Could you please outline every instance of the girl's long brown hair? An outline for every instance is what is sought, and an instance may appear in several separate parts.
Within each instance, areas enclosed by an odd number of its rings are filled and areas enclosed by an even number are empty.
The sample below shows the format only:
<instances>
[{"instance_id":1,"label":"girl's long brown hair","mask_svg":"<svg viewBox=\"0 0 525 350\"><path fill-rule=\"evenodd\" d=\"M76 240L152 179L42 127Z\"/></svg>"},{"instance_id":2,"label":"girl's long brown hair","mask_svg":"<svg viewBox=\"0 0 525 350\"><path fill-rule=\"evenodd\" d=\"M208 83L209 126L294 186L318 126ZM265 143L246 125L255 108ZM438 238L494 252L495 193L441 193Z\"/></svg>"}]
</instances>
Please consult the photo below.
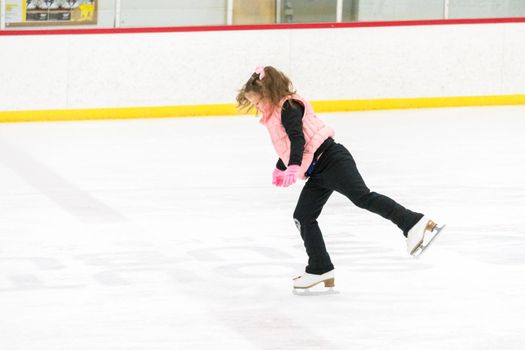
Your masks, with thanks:
<instances>
[{"instance_id":1,"label":"girl's long brown hair","mask_svg":"<svg viewBox=\"0 0 525 350\"><path fill-rule=\"evenodd\" d=\"M254 72L248 80L239 91L236 100L238 104L238 109L249 111L252 107L245 95L246 93L251 92L259 94L261 97L269 102L274 106L278 106L282 99L295 93L290 79L280 71L271 66L266 66L264 69L264 76L261 80L258 73Z\"/></svg>"}]
</instances>

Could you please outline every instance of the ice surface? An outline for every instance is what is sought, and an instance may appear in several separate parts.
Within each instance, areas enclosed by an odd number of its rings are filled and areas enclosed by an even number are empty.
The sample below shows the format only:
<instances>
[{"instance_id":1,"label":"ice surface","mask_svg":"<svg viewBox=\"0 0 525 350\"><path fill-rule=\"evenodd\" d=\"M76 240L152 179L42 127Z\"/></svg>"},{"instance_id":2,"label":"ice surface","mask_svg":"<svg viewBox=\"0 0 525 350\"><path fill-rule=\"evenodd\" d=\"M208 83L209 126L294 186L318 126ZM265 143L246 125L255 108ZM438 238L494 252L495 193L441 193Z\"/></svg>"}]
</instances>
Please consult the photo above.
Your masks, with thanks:
<instances>
[{"instance_id":1,"label":"ice surface","mask_svg":"<svg viewBox=\"0 0 525 350\"><path fill-rule=\"evenodd\" d=\"M333 194L319 220L336 269L336 295L303 298L292 295L292 278L302 272L307 257L291 217L302 185L284 189L271 187L271 175L276 159L265 131L253 116L233 117L55 123L0 124L0 350L31 350L282 349L519 350L525 346L525 106L386 111L320 115L336 132L336 139L350 149L369 188L392 197L413 210L422 211L448 227L420 260L407 256L403 236L393 224L356 207L341 195Z\"/></svg>"}]
</instances>

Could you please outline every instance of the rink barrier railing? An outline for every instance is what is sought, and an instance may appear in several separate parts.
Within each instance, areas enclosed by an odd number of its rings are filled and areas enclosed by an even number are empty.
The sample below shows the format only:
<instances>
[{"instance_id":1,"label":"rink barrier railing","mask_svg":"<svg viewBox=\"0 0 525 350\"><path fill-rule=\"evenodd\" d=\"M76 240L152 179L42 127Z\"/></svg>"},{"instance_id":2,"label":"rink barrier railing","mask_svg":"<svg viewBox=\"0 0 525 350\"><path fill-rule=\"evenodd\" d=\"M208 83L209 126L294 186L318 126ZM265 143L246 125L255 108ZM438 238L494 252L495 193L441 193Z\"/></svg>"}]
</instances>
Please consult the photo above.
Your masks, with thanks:
<instances>
[{"instance_id":1,"label":"rink barrier railing","mask_svg":"<svg viewBox=\"0 0 525 350\"><path fill-rule=\"evenodd\" d=\"M0 30L0 36L62 35L123 34L223 31L259 30L351 28L410 26L517 23L525 23L525 18L512 18L451 19L361 22L289 24L235 25L136 28L98 28L60 29ZM0 122L60 121L114 119L157 118L207 116L220 116L239 115L245 113L237 111L235 104L208 104L204 105L133 107L121 108L94 108L50 110L0 111ZM525 105L525 94L515 95L475 96L395 98L372 99L312 101L313 106L318 113L331 112L341 112L388 109L453 107L464 106Z\"/></svg>"},{"instance_id":2,"label":"rink barrier railing","mask_svg":"<svg viewBox=\"0 0 525 350\"><path fill-rule=\"evenodd\" d=\"M242 115L247 113L236 109L236 104L208 104L202 105L152 107L108 108L53 110L25 111L0 111L0 122L25 122L48 121L68 121L91 120L122 119L168 118L185 117L228 116ZM316 113L344 112L375 110L422 108L432 108L478 106L525 105L525 94L518 95L470 96L448 97L413 98L397 98L350 100L335 100L311 101Z\"/></svg>"},{"instance_id":3,"label":"rink barrier railing","mask_svg":"<svg viewBox=\"0 0 525 350\"><path fill-rule=\"evenodd\" d=\"M351 28L382 27L411 26L446 25L485 24L512 23L525 23L525 17L511 17L509 18L488 18L454 19L414 20L388 21L346 22L306 23L274 24L221 25L189 26L167 27L148 27L126 28L85 28L63 29L10 29L0 30L0 36L54 35L116 34L166 33L173 32L195 32L218 31L262 30L310 29Z\"/></svg>"}]
</instances>

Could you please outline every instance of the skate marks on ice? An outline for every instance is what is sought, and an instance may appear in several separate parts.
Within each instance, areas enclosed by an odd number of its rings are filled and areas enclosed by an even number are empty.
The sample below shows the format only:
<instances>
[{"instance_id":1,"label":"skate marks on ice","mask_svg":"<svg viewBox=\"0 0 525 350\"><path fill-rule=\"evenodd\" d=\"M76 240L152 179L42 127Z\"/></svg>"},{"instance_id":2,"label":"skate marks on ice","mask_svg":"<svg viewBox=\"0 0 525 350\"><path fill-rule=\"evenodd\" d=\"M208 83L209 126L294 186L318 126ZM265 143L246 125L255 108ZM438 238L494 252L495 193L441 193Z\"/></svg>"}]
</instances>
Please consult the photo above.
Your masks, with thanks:
<instances>
[{"instance_id":1,"label":"skate marks on ice","mask_svg":"<svg viewBox=\"0 0 525 350\"><path fill-rule=\"evenodd\" d=\"M471 258L484 263L499 265L525 265L525 229L516 227L515 225L494 225L466 226L459 223L453 229L449 228L450 232L445 232L445 236L439 239L438 246L445 250L452 251L462 256Z\"/></svg>"},{"instance_id":2,"label":"skate marks on ice","mask_svg":"<svg viewBox=\"0 0 525 350\"><path fill-rule=\"evenodd\" d=\"M331 332L325 328L309 326L309 322L304 322L302 313L300 317L289 315L285 312L277 309L280 305L268 305L268 306L222 309L216 309L214 313L218 320L228 326L253 344L254 348L267 350L282 349L312 350L316 349L339 350L347 349L352 347L348 347L353 341L349 340L342 346L332 341L330 336L326 336ZM312 306L305 305L305 309ZM297 306L291 306L292 310Z\"/></svg>"},{"instance_id":3,"label":"skate marks on ice","mask_svg":"<svg viewBox=\"0 0 525 350\"><path fill-rule=\"evenodd\" d=\"M185 274L173 265L184 261L180 259L166 256L158 251L117 251L110 253L99 253L76 255L58 258L54 257L16 257L0 256L0 292L33 291L51 289L82 289L94 287L134 286L143 277L156 274L165 278L170 277L176 273Z\"/></svg>"},{"instance_id":4,"label":"skate marks on ice","mask_svg":"<svg viewBox=\"0 0 525 350\"><path fill-rule=\"evenodd\" d=\"M433 265L423 259L414 264L414 259L405 253L402 237L399 240L399 250L390 248L377 237L377 241L371 240L363 240L361 235L356 235L342 232L331 234L325 234L325 241L328 251L332 258L332 262L336 265L336 287L337 285L337 270L341 268L345 270L359 272L376 272L380 273L389 272L408 272L416 270L423 270L432 268ZM295 245L295 249L305 249L299 245Z\"/></svg>"},{"instance_id":5,"label":"skate marks on ice","mask_svg":"<svg viewBox=\"0 0 525 350\"><path fill-rule=\"evenodd\" d=\"M187 254L199 261L201 279L195 285L185 285L186 293L196 296L206 304L214 316L220 323L228 325L230 329L247 339L259 349L338 349L342 349L320 333L286 311L290 307L285 307L288 291L292 286L291 276L293 272L305 267L296 263L294 255L280 249L263 245L259 242L253 242L253 245L236 245L232 241L227 244L190 250ZM208 281L216 281L211 288Z\"/></svg>"},{"instance_id":6,"label":"skate marks on ice","mask_svg":"<svg viewBox=\"0 0 525 350\"><path fill-rule=\"evenodd\" d=\"M180 240L166 245L165 249L157 249L153 246L148 250L127 250L132 244L113 243L105 242L104 251L87 252L78 254L76 252L91 249L67 244L70 254L64 253L64 249L59 246L46 250L49 256L19 256L0 255L0 276L5 280L0 285L4 287L0 291L9 291L14 289L28 289L31 285L35 287L44 286L60 288L56 281L68 282L63 287L87 287L94 284L102 287L131 286L140 281L140 275L152 274L163 275L169 279L179 275L178 282L192 283L200 281L192 271L207 271L213 278L204 281L210 286L221 285L225 279L229 283L252 284L254 280L263 285L274 279L282 279L291 287L293 274L305 267L293 256L282 250L253 242L253 245L248 245L243 241L241 245L217 242L214 246L205 241L193 239L186 242ZM9 280L16 282L10 285ZM97 251L102 248L94 247Z\"/></svg>"},{"instance_id":7,"label":"skate marks on ice","mask_svg":"<svg viewBox=\"0 0 525 350\"><path fill-rule=\"evenodd\" d=\"M48 257L6 257L0 256L0 288L0 292L11 292L64 289L81 288L85 286L84 284L72 283L72 281L61 281L54 278L48 278L52 275L59 275L67 268L64 264L56 258ZM1 271L6 271L3 274ZM1 277L4 277L2 282Z\"/></svg>"},{"instance_id":8,"label":"skate marks on ice","mask_svg":"<svg viewBox=\"0 0 525 350\"><path fill-rule=\"evenodd\" d=\"M217 189L240 199L222 202L218 192L212 210L203 214L203 203L210 192L198 182L189 192L196 196L180 197L178 191L169 192L177 178L167 177L161 191L149 192L155 199L133 210L125 205L116 208L135 222L142 222L150 230L135 235L137 244L133 245L127 227L117 237L112 229L106 234L90 235L91 224L102 222L106 214L87 216L90 226L80 244L78 232L67 230L61 234L52 230L36 236L37 241L27 240L24 233L41 228L28 222L21 234L2 235L1 256L12 260L0 261L0 287L5 287L0 299L2 314L0 348L13 349L22 340L31 349L75 348L79 350L140 349L153 346L158 349L210 349L222 344L229 349L389 349L484 349L524 349L523 314L523 271L524 253L522 219L512 216L508 227L501 225L503 213L521 211L522 196L509 188L498 203L472 200L465 201L465 187L450 173L441 176L459 195L444 195L435 202L436 207L450 204L451 199L457 199L452 210L471 216L471 220L448 220L455 233L447 232L423 259L416 261L406 254L403 238L394 232L384 241L372 231L383 228L355 225L358 230L339 233L351 222L346 211L339 211L327 221L326 242L336 266L336 287L343 292L338 297L300 298L291 295L292 277L304 269L304 248L292 228L277 232L260 227L261 214L274 221L276 214L265 205L255 208L245 205L256 197L267 204L272 194L264 187L259 196L246 196L239 187ZM243 151L242 158L255 168L253 153ZM218 184L229 181L226 170L213 179ZM180 208L189 220L185 226L175 214ZM179 146L170 131L170 153ZM135 136L132 141L122 140L123 149L138 142ZM375 124L374 117L367 114L362 122ZM503 151L482 156L496 160ZM400 186L414 181L412 176L401 179ZM6 216L6 224L20 225L12 217ZM204 132L204 121L196 120L199 132ZM84 212L70 213L74 218L83 218ZM223 217L231 217L233 212L238 214L224 225ZM441 153L454 155L448 145ZM515 149L507 146L506 151L521 156ZM456 170L462 168L464 159L458 159ZM150 129L145 135L164 135ZM165 127L166 121L148 123ZM383 122L399 123L389 116ZM228 150L218 149L218 154L231 154ZM346 123L353 118L339 118L340 123ZM150 227L159 218L158 230ZM164 164L178 164L167 157ZM271 227L287 227L273 221ZM391 164L399 164L396 153ZM164 210L152 211L150 204ZM75 178L67 178L72 183L81 183ZM170 199L185 203L175 206ZM78 162L68 166L81 166L83 159ZM171 231L161 228L166 222ZM480 119L476 110L474 124Z\"/></svg>"},{"instance_id":9,"label":"skate marks on ice","mask_svg":"<svg viewBox=\"0 0 525 350\"><path fill-rule=\"evenodd\" d=\"M192 240L189 244L179 241L171 247L168 243L166 248L128 251L124 246L106 246L107 251L69 255L62 254L60 258L42 257L25 258L17 257L0 259L1 266L0 283L4 301L9 300L21 303L25 295L32 295L31 300L19 311L21 319L28 317L30 309L46 310L59 304L58 299L69 300L66 304L75 310L84 310L87 306L81 302L86 296L90 301L90 313L97 313L107 309L113 312L103 323L115 326L117 331L129 334L117 325L116 321L127 316L126 324L134 325L136 320L123 309L126 302L131 304L126 308L134 310L138 308L136 302L152 309L142 311L147 317L152 315L163 319L163 324L174 325L186 320L189 333L181 336L173 335L167 338L182 339L206 347L211 346L210 339L221 334L231 338L226 342L234 348L285 349L340 349L322 334L287 312L283 302L291 285L290 275L297 266L290 267L291 256L282 251L268 247L255 248L228 243L211 246L205 241ZM226 258L234 252L240 257L235 263ZM194 317L187 321L191 309L191 314L202 315L202 321ZM175 306L177 310L168 315L167 310ZM190 334L201 328L205 334ZM78 332L74 327L75 318L69 331ZM60 338L67 343L72 340L65 336ZM179 305L182 300L187 300L187 306ZM206 323L207 332L198 323ZM199 306L197 311L190 308L194 304ZM112 296L119 296L117 300L107 299ZM39 322L39 315L34 315L35 322ZM161 311L160 299L165 305ZM173 328L175 334L182 328ZM11 308L3 310L10 314ZM137 338L129 333L131 340ZM44 291L54 291L51 295ZM27 290L36 293L26 294Z\"/></svg>"},{"instance_id":10,"label":"skate marks on ice","mask_svg":"<svg viewBox=\"0 0 525 350\"><path fill-rule=\"evenodd\" d=\"M312 287L304 289L293 288L292 290L292 294L296 296L306 296L310 297L315 296L322 296L339 295L340 293L341 292L334 288L336 287L327 287L323 289L317 286Z\"/></svg>"},{"instance_id":11,"label":"skate marks on ice","mask_svg":"<svg viewBox=\"0 0 525 350\"><path fill-rule=\"evenodd\" d=\"M35 158L28 153L0 139L0 160L15 173L21 178L64 210L83 222L89 223L104 222L124 222L129 220L114 209L105 204L64 177L39 160Z\"/></svg>"}]
</instances>

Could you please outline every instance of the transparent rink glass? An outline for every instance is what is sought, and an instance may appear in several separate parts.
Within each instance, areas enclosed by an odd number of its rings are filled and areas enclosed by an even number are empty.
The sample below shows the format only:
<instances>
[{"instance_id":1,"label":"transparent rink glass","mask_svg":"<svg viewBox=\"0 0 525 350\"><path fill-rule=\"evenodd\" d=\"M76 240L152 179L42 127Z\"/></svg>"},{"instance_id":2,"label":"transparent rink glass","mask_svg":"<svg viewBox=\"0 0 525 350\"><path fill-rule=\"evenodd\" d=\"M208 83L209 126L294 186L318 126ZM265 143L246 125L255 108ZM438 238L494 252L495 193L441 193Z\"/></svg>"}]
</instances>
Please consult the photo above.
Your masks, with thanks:
<instances>
[{"instance_id":1,"label":"transparent rink glass","mask_svg":"<svg viewBox=\"0 0 525 350\"><path fill-rule=\"evenodd\" d=\"M230 25L292 23L316 23L385 21L478 18L525 17L525 0L340 0L232 0L176 0L100 0L96 1L97 17L96 23L82 24L67 24L61 23L60 28L111 28L201 26L212 25ZM51 23L47 25L38 25L39 29L54 29L58 27ZM6 1L7 9L6 18L10 17L9 11L14 11ZM31 26L17 26L17 29L31 29ZM340 17L338 17L338 4L341 5ZM62 0L50 0L57 3ZM0 12L6 8L0 8Z\"/></svg>"},{"instance_id":2,"label":"transparent rink glass","mask_svg":"<svg viewBox=\"0 0 525 350\"><path fill-rule=\"evenodd\" d=\"M451 0L449 4L449 18L488 18L525 17L525 0L489 0L491 1L483 0L479 1L465 0Z\"/></svg>"},{"instance_id":3,"label":"transparent rink glass","mask_svg":"<svg viewBox=\"0 0 525 350\"><path fill-rule=\"evenodd\" d=\"M227 15L227 0L179 0L175 1L169 0L126 0L121 2L120 15L119 23L120 27L162 27L185 26L216 25L226 25Z\"/></svg>"}]
</instances>

